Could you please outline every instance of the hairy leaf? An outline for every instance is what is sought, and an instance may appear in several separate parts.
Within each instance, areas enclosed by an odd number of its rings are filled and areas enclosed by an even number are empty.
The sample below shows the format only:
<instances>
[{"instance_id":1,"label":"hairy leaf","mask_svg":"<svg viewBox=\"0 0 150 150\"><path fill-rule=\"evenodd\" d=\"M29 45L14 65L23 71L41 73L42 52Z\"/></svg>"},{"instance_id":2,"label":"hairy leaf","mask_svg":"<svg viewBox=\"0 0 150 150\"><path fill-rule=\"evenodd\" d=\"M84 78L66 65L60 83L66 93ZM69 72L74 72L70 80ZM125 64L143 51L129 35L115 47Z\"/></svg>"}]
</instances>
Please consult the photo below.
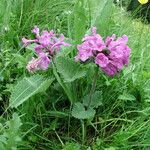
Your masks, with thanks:
<instances>
[{"instance_id":1,"label":"hairy leaf","mask_svg":"<svg viewBox=\"0 0 150 150\"><path fill-rule=\"evenodd\" d=\"M91 98L92 98L90 103L90 95L91 94L86 95L83 99L83 102L84 106L88 106L88 105L92 108L96 108L101 105L102 105L102 92L100 91L95 91L97 92L93 93L92 97Z\"/></svg>"},{"instance_id":2,"label":"hairy leaf","mask_svg":"<svg viewBox=\"0 0 150 150\"><path fill-rule=\"evenodd\" d=\"M78 63L73 60L73 59L65 57L57 57L56 62L56 66L58 71L62 76L64 78L65 82L71 82L86 75L85 67L84 69L81 65L81 64Z\"/></svg>"},{"instance_id":3,"label":"hairy leaf","mask_svg":"<svg viewBox=\"0 0 150 150\"><path fill-rule=\"evenodd\" d=\"M10 107L17 107L27 100L32 96L40 92L42 92L46 90L50 85L52 83L53 79L45 79L43 76L39 75L34 75L30 77L26 77L24 78L20 81L18 83L14 88L11 95L10 102Z\"/></svg>"},{"instance_id":4,"label":"hairy leaf","mask_svg":"<svg viewBox=\"0 0 150 150\"><path fill-rule=\"evenodd\" d=\"M83 104L79 102L78 102L74 104L72 111L72 116L76 117L74 118L83 119L88 119L93 118L95 114L95 110L93 108L89 108L86 110Z\"/></svg>"},{"instance_id":5,"label":"hairy leaf","mask_svg":"<svg viewBox=\"0 0 150 150\"><path fill-rule=\"evenodd\" d=\"M111 30L110 32L110 26L111 26L113 22L111 17L113 12L114 7L113 6L113 0L98 0L96 1L90 0L91 2L92 7L93 5L92 10L92 26L97 26L98 28L98 30L102 36L106 36L106 35L110 34Z\"/></svg>"},{"instance_id":6,"label":"hairy leaf","mask_svg":"<svg viewBox=\"0 0 150 150\"><path fill-rule=\"evenodd\" d=\"M5 127L3 127L3 133L4 134L0 135L0 148L2 148L2 150L10 150L15 149L13 150L17 149L22 139L21 138L20 132L20 128L22 124L21 120L17 113L14 113L12 119L11 119L5 123Z\"/></svg>"}]
</instances>

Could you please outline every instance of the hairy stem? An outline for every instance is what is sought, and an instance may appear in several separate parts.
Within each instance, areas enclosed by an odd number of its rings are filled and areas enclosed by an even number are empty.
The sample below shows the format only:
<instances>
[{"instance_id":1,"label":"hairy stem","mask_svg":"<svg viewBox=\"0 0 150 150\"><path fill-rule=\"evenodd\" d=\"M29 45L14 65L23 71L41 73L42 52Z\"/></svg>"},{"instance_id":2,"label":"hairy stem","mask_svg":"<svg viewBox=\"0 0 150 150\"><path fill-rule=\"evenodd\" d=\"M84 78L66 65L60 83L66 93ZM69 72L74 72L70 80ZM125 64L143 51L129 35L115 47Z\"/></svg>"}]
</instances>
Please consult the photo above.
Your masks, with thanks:
<instances>
[{"instance_id":1,"label":"hairy stem","mask_svg":"<svg viewBox=\"0 0 150 150\"><path fill-rule=\"evenodd\" d=\"M97 68L95 73L93 82L92 87L90 92L89 99L88 107L86 108L89 108L91 104L92 100L93 94L95 90L98 77L98 73L99 69Z\"/></svg>"}]
</instances>

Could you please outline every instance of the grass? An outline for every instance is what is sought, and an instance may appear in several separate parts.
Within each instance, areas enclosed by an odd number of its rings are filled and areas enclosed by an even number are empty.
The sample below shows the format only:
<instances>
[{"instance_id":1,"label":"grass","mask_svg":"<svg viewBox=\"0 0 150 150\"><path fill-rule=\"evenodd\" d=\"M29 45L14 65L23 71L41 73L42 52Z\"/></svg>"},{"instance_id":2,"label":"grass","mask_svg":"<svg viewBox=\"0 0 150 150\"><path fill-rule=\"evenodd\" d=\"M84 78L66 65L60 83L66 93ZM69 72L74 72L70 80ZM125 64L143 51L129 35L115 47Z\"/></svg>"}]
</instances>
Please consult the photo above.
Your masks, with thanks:
<instances>
[{"instance_id":1,"label":"grass","mask_svg":"<svg viewBox=\"0 0 150 150\"><path fill-rule=\"evenodd\" d=\"M71 1L67 0L38 0L34 1L30 0L1 0L0 5L1 12L0 27L0 93L0 111L2 115L0 119L0 135L4 135L4 133L8 133L13 136L13 129L7 130L3 130L8 122L10 121L14 112L19 113L22 124L18 121L17 116L11 120L18 123L17 127L20 128L17 134L22 140L21 142L16 135L15 139L17 141L15 146L22 150L48 150L46 149L55 150L63 149L66 150L91 150L150 150L150 124L149 119L150 115L149 102L150 60L149 48L150 46L150 34L149 25L142 24L139 20L133 20L128 13L121 9L111 5L106 1L103 3L99 1L85 0L75 0ZM26 63L32 55L32 51L23 49L21 39L24 36L30 38L33 36L30 32L34 25L38 25L42 29L55 29L59 33L64 33L66 37L71 38L74 46L68 56L74 57L76 53L75 45L81 43L81 39L91 26L96 25L99 32L105 37L114 33L120 36L124 34L129 35L129 45L132 49L131 60L130 65L124 69L122 73L114 78L110 78L102 74L99 77L96 88L97 91L102 91L103 95L102 105L96 109L96 115L93 120L88 120L84 121L73 118L70 114L72 106L62 88L55 80L45 93L40 93L31 98L16 109L7 109L9 104L10 96L14 86L19 81L24 77L32 76L26 70ZM91 87L93 79L93 66L91 65L87 76L74 83L80 88L76 90L76 96L79 99L88 92ZM47 76L53 76L51 67L47 74L43 73ZM0 148L6 150L11 150L8 148L1 148L3 141L1 137L0 142ZM117 98L122 95L124 98Z\"/></svg>"}]
</instances>

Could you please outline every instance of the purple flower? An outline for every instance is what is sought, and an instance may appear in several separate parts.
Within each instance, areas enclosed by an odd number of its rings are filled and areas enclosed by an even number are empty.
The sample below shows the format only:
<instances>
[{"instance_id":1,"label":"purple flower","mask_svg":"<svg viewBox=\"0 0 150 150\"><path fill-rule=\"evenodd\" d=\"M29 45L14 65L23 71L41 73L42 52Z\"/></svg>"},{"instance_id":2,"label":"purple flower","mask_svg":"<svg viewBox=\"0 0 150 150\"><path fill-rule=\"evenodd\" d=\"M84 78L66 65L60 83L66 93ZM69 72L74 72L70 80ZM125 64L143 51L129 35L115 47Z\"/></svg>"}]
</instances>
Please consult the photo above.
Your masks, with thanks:
<instances>
[{"instance_id":1,"label":"purple flower","mask_svg":"<svg viewBox=\"0 0 150 150\"><path fill-rule=\"evenodd\" d=\"M107 37L105 42L106 46L110 45L110 43L116 39L116 35L114 33L111 37L109 36Z\"/></svg>"},{"instance_id":2,"label":"purple flower","mask_svg":"<svg viewBox=\"0 0 150 150\"><path fill-rule=\"evenodd\" d=\"M27 68L29 72L34 72L38 70L46 70L48 67L50 63L50 58L53 57L54 54L61 50L62 46L69 47L67 46L71 46L71 45L65 42L65 38L63 34L58 35L54 34L54 32L53 30L49 31L45 30L40 33L39 27L35 26L32 31L36 36L36 38L32 40L29 40L25 38L22 38L22 41L26 47L27 46L30 44L34 43L37 45L34 48L35 51L37 55L37 58L32 58L32 60L28 63Z\"/></svg>"},{"instance_id":3,"label":"purple flower","mask_svg":"<svg viewBox=\"0 0 150 150\"><path fill-rule=\"evenodd\" d=\"M32 58L31 61L29 61L26 67L28 71L33 73L34 72L38 70L38 59L36 58Z\"/></svg>"},{"instance_id":4,"label":"purple flower","mask_svg":"<svg viewBox=\"0 0 150 150\"><path fill-rule=\"evenodd\" d=\"M27 46L32 43L37 42L37 40L36 39L32 40L29 40L25 38L22 38L22 43L23 41L24 46Z\"/></svg>"},{"instance_id":5,"label":"purple flower","mask_svg":"<svg viewBox=\"0 0 150 150\"><path fill-rule=\"evenodd\" d=\"M46 54L42 52L42 53L39 54L38 66L41 70L45 70L48 69L49 63L50 65L50 60Z\"/></svg>"},{"instance_id":6,"label":"purple flower","mask_svg":"<svg viewBox=\"0 0 150 150\"><path fill-rule=\"evenodd\" d=\"M109 58L115 61L117 60L115 59L120 59L120 60L123 64L124 65L128 65L129 61L129 57L130 55L131 49L127 46L128 38L126 35L121 36L123 37L119 37L116 41L115 38L107 45L107 49L110 51Z\"/></svg>"},{"instance_id":7,"label":"purple flower","mask_svg":"<svg viewBox=\"0 0 150 150\"><path fill-rule=\"evenodd\" d=\"M104 72L110 76L114 76L115 74L123 69L124 65L128 65L129 61L129 58L131 49L127 46L128 38L126 35L122 35L124 36L117 38L119 39L116 39L116 35L112 35L112 37L107 37L106 40L106 48L109 52L108 56L107 54L108 59L112 62L108 64L107 67L101 69L104 71Z\"/></svg>"},{"instance_id":8,"label":"purple flower","mask_svg":"<svg viewBox=\"0 0 150 150\"><path fill-rule=\"evenodd\" d=\"M61 34L59 38L54 37L53 40L52 46L50 47L49 51L52 55L55 51L58 52L60 51L62 46L68 47L71 46L71 45L65 42L64 43L65 38L63 34Z\"/></svg>"},{"instance_id":9,"label":"purple flower","mask_svg":"<svg viewBox=\"0 0 150 150\"><path fill-rule=\"evenodd\" d=\"M77 56L75 58L76 61L83 61L83 62L91 58L92 57L94 58L95 62L107 75L112 76L113 76L123 69L123 67L129 63L129 58L131 49L127 46L128 38L125 34L121 37L117 38L118 37L114 34L110 37L109 35L104 42L101 36L96 32L96 27L92 28L92 35L87 35L82 39L83 43L82 44L77 46L78 52Z\"/></svg>"},{"instance_id":10,"label":"purple flower","mask_svg":"<svg viewBox=\"0 0 150 150\"><path fill-rule=\"evenodd\" d=\"M109 60L107 56L106 57L103 53L99 53L96 57L95 59L95 63L101 67L103 68L107 67L108 63L109 65Z\"/></svg>"},{"instance_id":11,"label":"purple flower","mask_svg":"<svg viewBox=\"0 0 150 150\"><path fill-rule=\"evenodd\" d=\"M39 43L40 44L44 46L45 47L51 46L52 45L51 40L52 36L48 31L44 30L41 35L42 36L40 36L37 38Z\"/></svg>"},{"instance_id":12,"label":"purple flower","mask_svg":"<svg viewBox=\"0 0 150 150\"><path fill-rule=\"evenodd\" d=\"M102 37L98 34L97 33L96 29L94 26L92 29L92 35L84 35L86 36L82 39L83 43L82 44L77 46L78 52L77 56L75 58L76 61L81 60L81 61L85 61L90 58L94 56L97 52L101 52L102 50L106 48L105 44L102 39Z\"/></svg>"},{"instance_id":13,"label":"purple flower","mask_svg":"<svg viewBox=\"0 0 150 150\"><path fill-rule=\"evenodd\" d=\"M91 57L93 56L92 49L91 49L85 44L81 45L79 45L77 46L78 50L79 51L77 56L75 58L76 61L80 60L84 62L85 61Z\"/></svg>"},{"instance_id":14,"label":"purple flower","mask_svg":"<svg viewBox=\"0 0 150 150\"><path fill-rule=\"evenodd\" d=\"M32 33L35 33L37 37L39 36L39 32L40 32L39 28L36 26L32 29Z\"/></svg>"},{"instance_id":15,"label":"purple flower","mask_svg":"<svg viewBox=\"0 0 150 150\"><path fill-rule=\"evenodd\" d=\"M117 72L118 71L116 66L112 64L114 63L111 62L107 64L107 67L102 67L102 69L106 74L110 76L114 76Z\"/></svg>"},{"instance_id":16,"label":"purple flower","mask_svg":"<svg viewBox=\"0 0 150 150\"><path fill-rule=\"evenodd\" d=\"M42 52L43 53L40 53L38 58L34 58L34 57L30 60L32 61L29 61L28 65L26 66L28 67L26 67L29 72L34 72L38 70L44 70L48 69L49 63L50 65L50 60L46 54Z\"/></svg>"}]
</instances>

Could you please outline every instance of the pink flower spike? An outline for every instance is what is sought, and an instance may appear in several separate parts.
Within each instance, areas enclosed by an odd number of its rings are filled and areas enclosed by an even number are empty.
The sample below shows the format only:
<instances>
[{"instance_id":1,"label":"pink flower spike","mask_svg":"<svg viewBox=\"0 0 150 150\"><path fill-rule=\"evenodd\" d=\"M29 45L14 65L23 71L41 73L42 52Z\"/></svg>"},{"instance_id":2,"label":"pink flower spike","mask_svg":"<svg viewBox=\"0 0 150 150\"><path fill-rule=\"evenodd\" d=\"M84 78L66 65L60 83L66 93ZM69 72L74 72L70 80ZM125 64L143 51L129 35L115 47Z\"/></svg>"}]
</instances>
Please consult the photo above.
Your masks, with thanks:
<instances>
[{"instance_id":1,"label":"pink flower spike","mask_svg":"<svg viewBox=\"0 0 150 150\"><path fill-rule=\"evenodd\" d=\"M69 47L67 46L71 46L71 45L65 42L65 38L63 34L58 35L53 32L55 31L51 30L52 31L43 30L41 34L39 29L36 25L31 32L36 34L36 39L32 40L29 40L25 38L22 38L22 40L25 46L29 45L29 44L33 43L37 46L34 47L34 49L37 54L38 58L32 58L31 62L30 60L29 62L26 68L27 68L29 72L33 72L37 70L44 70L48 69L48 67L51 61L50 58L53 57L54 54L57 54L54 52L57 52L61 50L62 46Z\"/></svg>"},{"instance_id":2,"label":"pink flower spike","mask_svg":"<svg viewBox=\"0 0 150 150\"><path fill-rule=\"evenodd\" d=\"M82 40L82 44L77 46L78 52L77 56L75 57L75 61L80 61L84 62L92 57L95 59L95 63L101 68L103 72L110 76L113 76L122 70L125 65L128 65L129 61L130 52L131 50L128 46L127 44L128 40L128 36L124 35L121 37L117 38L115 34L114 34L110 37L109 35L106 39L105 42L104 42L102 37L98 34L95 27L93 27L92 30L92 34L90 35L85 35L83 39Z\"/></svg>"}]
</instances>

